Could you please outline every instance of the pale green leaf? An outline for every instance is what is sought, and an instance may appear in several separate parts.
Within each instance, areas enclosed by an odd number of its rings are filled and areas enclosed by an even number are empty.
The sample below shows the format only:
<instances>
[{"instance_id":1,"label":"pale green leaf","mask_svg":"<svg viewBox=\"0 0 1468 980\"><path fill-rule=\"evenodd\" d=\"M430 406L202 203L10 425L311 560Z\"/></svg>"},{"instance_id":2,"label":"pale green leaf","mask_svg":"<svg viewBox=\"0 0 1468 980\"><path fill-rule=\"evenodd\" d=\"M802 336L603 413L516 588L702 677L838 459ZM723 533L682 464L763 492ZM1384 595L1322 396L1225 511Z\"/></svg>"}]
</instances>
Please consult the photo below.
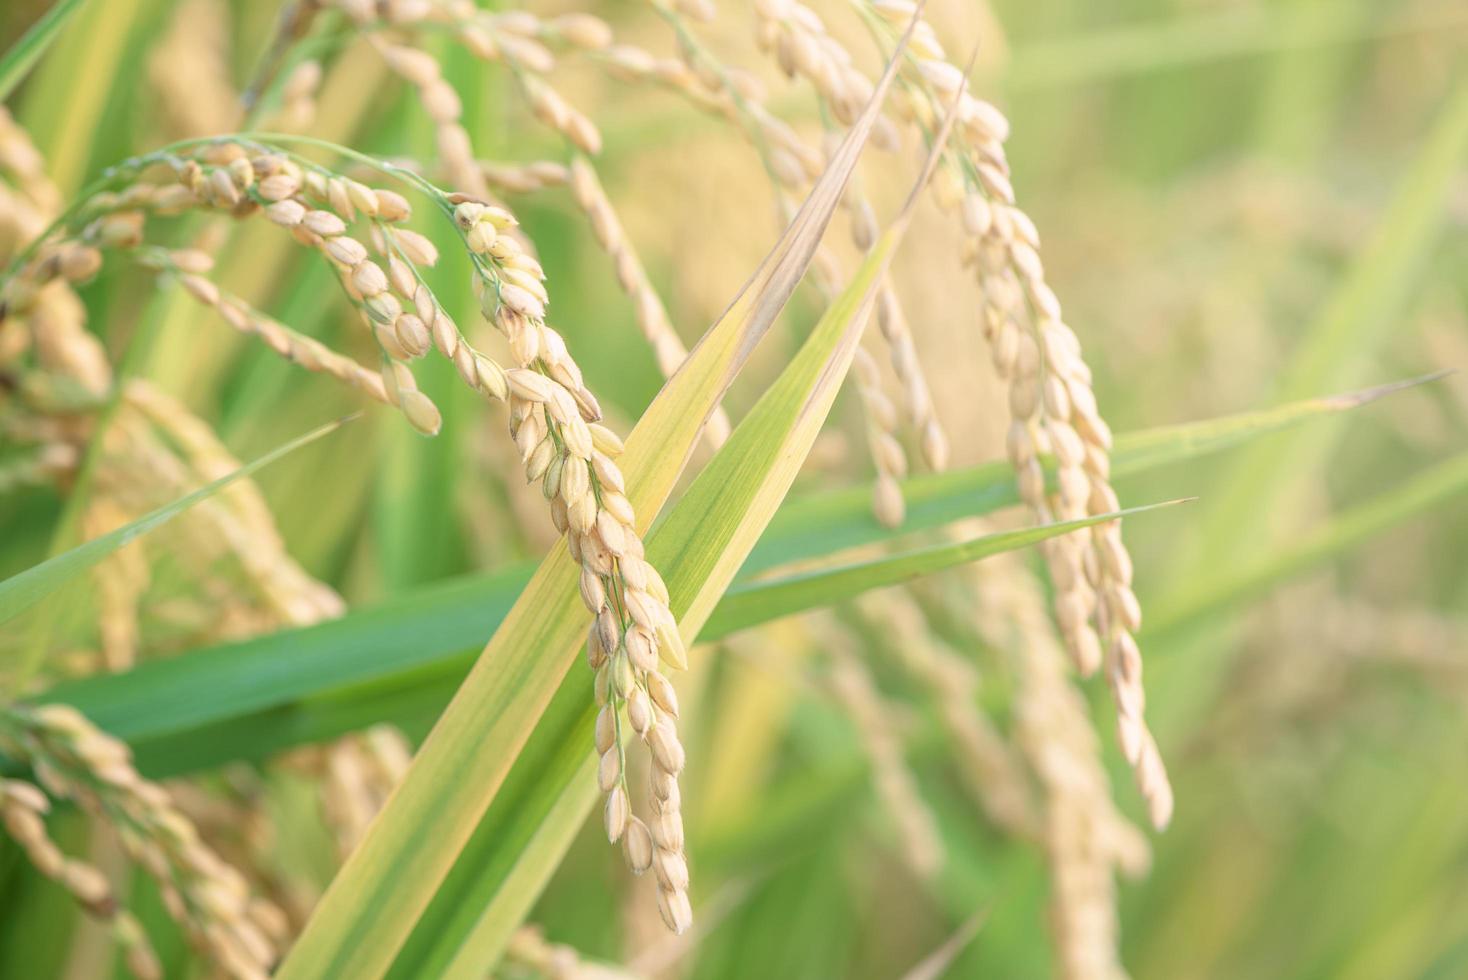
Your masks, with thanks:
<instances>
[{"instance_id":1,"label":"pale green leaf","mask_svg":"<svg viewBox=\"0 0 1468 980\"><path fill-rule=\"evenodd\" d=\"M54 591L75 576L92 567L132 541L160 527L237 480L250 475L265 466L337 429L346 420L338 420L311 431L221 478L138 519L49 559L0 583L0 623L10 620Z\"/></svg>"},{"instance_id":2,"label":"pale green leaf","mask_svg":"<svg viewBox=\"0 0 1468 980\"><path fill-rule=\"evenodd\" d=\"M0 102L7 100L16 87L55 40L71 16L79 10L84 0L57 0L0 58Z\"/></svg>"},{"instance_id":3,"label":"pale green leaf","mask_svg":"<svg viewBox=\"0 0 1468 980\"><path fill-rule=\"evenodd\" d=\"M576 655L588 619L578 594L577 574L562 538L541 565L421 747L401 786L338 874L280 970L281 978L375 976L384 973L499 791L513 764ZM895 60L803 207L751 281L701 341L638 422L620 462L642 532L671 492L706 420L799 281L838 202L893 76Z\"/></svg>"}]
</instances>

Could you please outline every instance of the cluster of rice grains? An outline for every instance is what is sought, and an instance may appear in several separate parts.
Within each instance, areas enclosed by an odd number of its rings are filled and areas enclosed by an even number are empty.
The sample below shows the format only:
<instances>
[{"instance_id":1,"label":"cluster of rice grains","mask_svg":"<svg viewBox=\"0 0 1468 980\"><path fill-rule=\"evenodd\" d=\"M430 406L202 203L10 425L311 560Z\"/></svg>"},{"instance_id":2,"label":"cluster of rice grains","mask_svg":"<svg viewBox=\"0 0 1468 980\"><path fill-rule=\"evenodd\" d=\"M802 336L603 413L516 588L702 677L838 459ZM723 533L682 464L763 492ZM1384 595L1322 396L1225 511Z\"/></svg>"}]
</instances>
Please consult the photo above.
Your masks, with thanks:
<instances>
[{"instance_id":1,"label":"cluster of rice grains","mask_svg":"<svg viewBox=\"0 0 1468 980\"><path fill-rule=\"evenodd\" d=\"M1077 336L1062 320L1060 303L1045 279L1036 226L1016 205L1003 146L1009 125L997 108L965 92L963 72L947 60L934 32L924 25L909 42L908 114L920 125L930 129L955 98L960 102L946 184L938 184L940 202L959 215L968 238L964 259L974 268L984 295L982 316L995 368L1008 385L1011 420L1007 446L1023 499L1038 521L1065 520L1114 512L1119 504L1109 481L1110 430L1099 413ZM1117 709L1119 739L1155 827L1164 827L1172 817L1172 791L1156 744L1145 722L1141 658L1134 636L1140 625L1141 610L1131 586L1132 564L1116 520L1048 541L1043 547L1056 592L1055 613L1074 665L1086 677L1103 666ZM905 26L917 12L911 0L872 0L873 15L894 30ZM1056 462L1054 486L1049 484L1041 457L1049 453Z\"/></svg>"},{"instance_id":2,"label":"cluster of rice grains","mask_svg":"<svg viewBox=\"0 0 1468 980\"><path fill-rule=\"evenodd\" d=\"M604 822L609 841L622 843L628 866L638 875L652 868L657 875L659 908L669 928L682 933L692 922L678 780L686 756L676 730L678 698L659 665L686 668L686 650L669 606L668 590L656 570L647 563L622 475L613 458L621 452L621 440L597 422L601 414L561 336L545 324L547 297L538 265L509 233L516 223L507 209L470 200L457 200L452 215L477 265L475 282L484 312L504 334L518 366L506 371L512 437L520 451L528 479L541 481L557 528L566 534L571 557L580 565L580 592L593 620L587 638L587 662L596 673L598 782L605 795ZM633 814L627 780L626 745L634 735L646 745L651 763L651 813L647 822Z\"/></svg>"},{"instance_id":3,"label":"cluster of rice grains","mask_svg":"<svg viewBox=\"0 0 1468 980\"><path fill-rule=\"evenodd\" d=\"M557 46L597 56L608 67L630 61L643 66L654 62L641 49L614 45L612 31L604 21L589 14L569 13L545 20L525 11L489 14L461 1L376 5L338 0L333 5L343 9L382 55L389 68L417 91L419 102L437 129L438 155L435 168L450 186L479 200L488 200L490 186L520 194L550 186L568 185L595 238L611 258L619 285L632 301L635 318L664 377L671 377L688 354L620 221L590 159L601 150L601 135L589 118L573 106L553 85ZM503 168L475 159L457 94L443 79L441 69L420 35L434 27L445 28L474 57L504 66L514 75L530 112L538 122L562 136L575 153L569 167L552 161ZM726 414L719 408L706 426L705 438L712 449L722 445L731 428ZM382 24L392 28L394 41L387 43L370 30Z\"/></svg>"},{"instance_id":4,"label":"cluster of rice grains","mask_svg":"<svg viewBox=\"0 0 1468 980\"><path fill-rule=\"evenodd\" d=\"M276 907L251 896L245 877L204 844L171 790L138 778L124 746L99 731L69 707L0 707L0 741L8 758L29 766L51 796L79 804L103 834L120 840L125 853L158 880L165 905L203 954L231 977L265 977L288 937L286 919ZM34 482L73 487L84 448L97 430L94 414L116 382L102 347L85 326L85 310L69 286L100 265L101 248L137 247L141 225L134 214L120 213L78 237L41 246L5 294L5 360L18 379L4 412L6 437L39 446L31 472ZM307 575L288 555L256 486L241 480L179 517L178 538L166 545L189 571L198 596L171 596L169 621L205 640L258 633L340 614L341 597ZM87 537L105 533L240 467L208 425L151 384L135 378L122 385L116 410L100 444L80 525ZM63 855L45 832L50 799L37 785L9 779L0 791L4 823L38 870L61 883L89 913L107 923L131 971L143 978L162 974L139 923L120 904L101 868ZM150 565L142 549L151 539L118 550L94 570L97 650L69 649L53 666L62 673L126 669L138 659L145 639L138 611L149 600ZM30 141L5 116L0 151L12 188L0 182L0 225L11 231L1 251L12 254L40 235L59 207ZM218 799L236 827L260 817ZM165 653L154 638L149 653Z\"/></svg>"},{"instance_id":5,"label":"cluster of rice grains","mask_svg":"<svg viewBox=\"0 0 1468 980\"><path fill-rule=\"evenodd\" d=\"M606 707L597 735L609 838L622 841L633 871L656 871L661 909L670 929L685 930L691 920L677 781L684 754L676 732L677 700L658 660L682 667L686 657L660 576L642 559L642 546L615 457L621 441L598 422L601 411L562 339L544 320L548 299L539 265L514 233L515 219L506 209L458 194L439 197L476 265L475 285L486 317L503 333L517 365L507 371L470 346L418 276L417 266L434 263L438 253L426 237L398 225L411 211L396 192L373 188L247 141L226 139L201 143L196 152L158 153L127 167L119 189L96 193L26 262L5 289L7 309L22 314L51 279L83 280L95 272L104 249L134 249L143 263L176 276L190 295L216 309L227 322L303 366L342 379L378 400L399 406L412 425L432 435L441 425L437 407L418 390L408 363L437 347L471 388L510 404L511 433L531 481L542 481L556 527L567 534L573 554L582 568L582 592L595 619L587 651L598 674L598 695ZM145 213L175 214L194 209L213 210L241 220L260 213L327 258L385 357L382 371L373 372L266 317L206 279L210 261L198 252L161 250L142 243ZM647 823L632 815L624 770L624 725L646 743L653 763L653 813ZM359 213L370 225L370 249L348 230ZM138 177L159 167L174 180L150 181Z\"/></svg>"},{"instance_id":6,"label":"cluster of rice grains","mask_svg":"<svg viewBox=\"0 0 1468 980\"><path fill-rule=\"evenodd\" d=\"M201 841L194 826L176 809L167 791L137 775L125 745L99 731L77 712L62 704L33 708L8 707L0 711L0 746L10 758L29 764L51 797L73 802L115 833L125 852L157 882L165 907L185 928L192 942L228 975L239 980L261 980L268 976L286 932L285 920L277 908L252 894L245 879ZM120 904L106 877L98 868L64 854L46 832L44 817L51 805L47 794L28 782L0 780L0 819L37 869L65 887L88 913L108 924L124 952L128 968L141 979L162 977L162 969L136 919Z\"/></svg>"},{"instance_id":7,"label":"cluster of rice grains","mask_svg":"<svg viewBox=\"0 0 1468 980\"><path fill-rule=\"evenodd\" d=\"M107 254L125 253L281 356L399 410L419 432L437 434L442 415L414 380L413 362L437 351L471 390L508 406L510 435L528 480L538 485L580 571L580 592L592 617L586 648L600 708L594 731L606 831L637 875L653 869L663 921L680 934L692 924L678 777L685 763L675 691L662 670L686 667L686 653L661 576L648 563L616 457L621 451L561 334L548 325L545 274L513 214L492 195L566 187L610 261L663 374L670 377L687 355L594 167L601 133L553 84L557 52L578 51L615 78L662 87L741 130L757 151L788 214L822 171L829 148L870 98L873 83L813 11L794 0L760 0L752 7L758 42L787 76L810 84L820 102L829 145L820 148L770 111L753 75L715 60L684 23L713 17L706 2L652 3L677 32L679 57L660 57L616 40L605 22L586 14L486 13L465 0L320 0L302 5L287 42L299 38L318 9L334 9L414 94L435 128L436 157L418 168L449 187L337 147L360 166L407 182L449 220L470 260L483 319L504 337L508 368L469 343L420 274L439 257L432 239L406 226L413 212L405 196L299 156L279 137L191 139L116 167L47 230L59 205L9 119L0 111L0 163L16 190L0 181L0 230L19 259L0 292L0 316L25 319L36 354L100 398L114 381L70 288L94 276ZM1008 449L1024 501L1037 522L1104 514L1118 508L1109 480L1110 432L1097 411L1089 370L1045 276L1035 224L1016 206L1003 146L1009 124L996 108L971 95L929 25L920 22L908 45L901 122L881 117L871 141L886 151L900 147L906 127L930 136L956 99L958 121L937 189L940 203L959 218L967 239L964 256L983 290L983 327L1011 409ZM936 643L905 651L907 668L931 691L986 812L1014 836L1043 842L1051 858L1058 943L1067 977L1116 975L1113 872L1145 861L1145 845L1113 810L1085 713L1027 593L1000 611L1024 649L1013 750L973 707L975 680L963 660ZM5 709L6 750L31 763L53 796L74 800L118 827L127 851L163 883L171 911L232 976L264 975L284 932L155 787L136 777L122 747L64 708ZM1104 668L1117 708L1120 740L1156 827L1168 823L1173 799L1157 747L1146 725L1131 564L1116 520L1045 544L1061 638L1082 675ZM365 366L219 288L205 248L164 249L146 241L149 219L190 213L273 223L328 264L379 353L379 366ZM881 282L876 317L901 397L893 404L877 358L859 349L852 372L876 466L875 512L886 525L901 524L907 457L898 426L905 420L927 466L941 470L949 452L894 284ZM566 141L567 162L488 164L476 157L460 99L430 51L433 31L509 71L532 116ZM835 651L834 691L861 724L915 867L931 873L943 855L872 681L849 647ZM43 829L48 797L30 783L0 782L0 815L35 863L113 927L139 976L157 975L145 938L94 868L61 855ZM285 622L307 623L339 611L340 599L289 563L262 503L249 499L230 545ZM343 845L349 848L407 765L406 745L386 731L322 759L323 782L336 788ZM125 401L135 415L188 449L195 472L217 477L234 463L203 425L151 388L130 386ZM41 481L75 468L80 439L49 440L33 458L0 474L0 481ZM117 593L102 642L107 665L131 662L138 593ZM316 61L300 61L279 92L281 119L304 124L323 73ZM893 594L866 604L866 618L903 636L926 635L918 608ZM857 0L864 20L884 43L919 13L912 0ZM867 253L880 237L874 209L855 182L842 200L853 248ZM634 815L626 747L640 739L650 760L649 812ZM834 297L843 275L825 250L813 266L818 286ZM529 933L516 941L527 963L567 959ZM705 435L717 447L729 429L720 412ZM121 510L90 515L98 529L127 519ZM1039 794L1032 800L1020 765L1036 772ZM147 442L134 437L132 456L146 458ZM389 759L367 789L362 774ZM203 129L190 112L179 129Z\"/></svg>"},{"instance_id":8,"label":"cluster of rice grains","mask_svg":"<svg viewBox=\"0 0 1468 980\"><path fill-rule=\"evenodd\" d=\"M1 301L10 312L25 313L46 282L59 277L75 282L92 274L100 264L102 250L128 249L139 262L177 278L192 297L214 308L227 323L304 368L336 377L376 400L399 407L412 425L427 434L437 433L442 421L436 405L418 389L407 364L437 346L480 388L477 353L460 342L457 329L421 281L416 267L436 263L438 251L428 238L400 224L412 214L406 198L392 190L376 189L259 144L225 138L184 144L185 150L152 154L118 169L113 179L121 186L99 192L84 200L7 284ZM282 325L220 289L206 277L213 260L199 250L166 250L144 244L144 219L147 214L175 215L191 211L213 212L242 220L258 215L290 231L297 242L325 257L382 353L382 369L376 372ZM348 227L357 217L369 225L365 238L378 260ZM503 395L502 378L489 392Z\"/></svg>"},{"instance_id":9,"label":"cluster of rice grains","mask_svg":"<svg viewBox=\"0 0 1468 980\"><path fill-rule=\"evenodd\" d=\"M768 111L762 86L748 74L722 62L696 39L673 8L655 4L678 31L683 64L660 62L620 49L619 69L626 74L656 81L689 99L694 104L732 121L754 147L772 180L783 219L790 219L843 135L830 129L821 147L812 146L789 125ZM766 0L755 5L761 47L774 54L786 75L810 77L827 113L843 126L852 123L875 89L873 82L852 66L849 53L826 37L819 18L805 6L780 0ZM888 527L900 526L906 514L899 481L908 474L908 455L900 440L898 411L886 393L876 360L861 348L853 370L854 388L865 414L867 444L877 472L873 490L873 514ZM883 275L877 295L877 321L902 393L901 403L928 467L939 471L947 465L947 438L938 420L901 304L889 275ZM853 174L841 201L853 247L864 254L876 245L879 233L874 209L861 191L859 178ZM844 279L838 259L823 245L812 263L812 280L828 302L840 292ZM886 116L878 116L870 140L875 147L889 152L901 145L897 127Z\"/></svg>"}]
</instances>

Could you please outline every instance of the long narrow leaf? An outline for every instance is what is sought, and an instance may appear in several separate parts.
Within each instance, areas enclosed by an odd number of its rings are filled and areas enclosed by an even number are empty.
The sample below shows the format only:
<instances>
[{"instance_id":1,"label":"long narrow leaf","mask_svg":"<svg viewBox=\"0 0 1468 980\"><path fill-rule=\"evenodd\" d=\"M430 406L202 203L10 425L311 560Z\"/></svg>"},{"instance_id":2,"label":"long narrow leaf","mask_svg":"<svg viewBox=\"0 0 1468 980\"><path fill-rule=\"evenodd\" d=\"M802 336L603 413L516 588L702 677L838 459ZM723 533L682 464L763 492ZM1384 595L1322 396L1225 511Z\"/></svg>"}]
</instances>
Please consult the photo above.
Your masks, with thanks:
<instances>
[{"instance_id":1,"label":"long narrow leaf","mask_svg":"<svg viewBox=\"0 0 1468 980\"><path fill-rule=\"evenodd\" d=\"M1210 615L1260 596L1285 579L1349 552L1369 538L1454 499L1461 501L1468 490L1468 454L1462 454L1427 470L1398 487L1332 517L1323 526L1300 540L1275 549L1230 576L1201 583L1158 609L1145 626L1146 636L1155 636L1198 623Z\"/></svg>"},{"instance_id":2,"label":"long narrow leaf","mask_svg":"<svg viewBox=\"0 0 1468 980\"><path fill-rule=\"evenodd\" d=\"M586 619L578 594L576 570L561 539L537 571L421 747L404 780L334 880L280 970L281 978L374 977L384 973L496 796L518 755L576 656ZM643 532L671 491L707 419L801 278L837 205L896 69L894 58L861 116L795 219L750 282L656 398L631 435L622 463L628 491Z\"/></svg>"},{"instance_id":3,"label":"long narrow leaf","mask_svg":"<svg viewBox=\"0 0 1468 980\"><path fill-rule=\"evenodd\" d=\"M237 758L253 758L379 721L406 723L438 712L472 660L467 652L499 625L528 580L531 569L520 567L437 585L333 621L210 648L116 674L94 676L60 685L46 697L77 705L104 728L132 744L145 770L160 777L212 766ZM852 546L877 544L966 517L982 516L1014 501L1012 472L1005 462L946 473L913 477L902 484L909 506L906 525L895 533L871 519L869 494L862 488L825 492L785 501L741 569L741 579L783 564L808 561ZM1118 436L1113 472L1141 473L1239 445L1263 433L1358 406L1401 386L1387 385L1361 392L1311 400L1270 410Z\"/></svg>"},{"instance_id":4,"label":"long narrow leaf","mask_svg":"<svg viewBox=\"0 0 1468 980\"><path fill-rule=\"evenodd\" d=\"M728 591L699 636L707 640L800 611L830 605L872 589L898 584L921 576L1027 546L1078 529L1181 502L1170 501L1074 520L996 533L956 543L937 545L834 568L824 568L770 581L756 581Z\"/></svg>"},{"instance_id":5,"label":"long narrow leaf","mask_svg":"<svg viewBox=\"0 0 1468 980\"><path fill-rule=\"evenodd\" d=\"M669 602L686 640L692 641L763 533L794 480L828 414L851 363L883 276L906 230L918 194L931 174L941 152L935 147L901 212L865 259L851 283L828 308L799 352L648 540L648 559L669 574ZM481 864L462 861L454 876L469 888L438 896L438 904L469 910L487 908L462 938L458 929L441 927L428 932L427 944L436 958L452 955L442 970L434 960L419 968L420 975L469 980L481 974L486 963L496 962L519 919L507 913L501 897L510 884L483 874ZM546 812L519 813L519 818L556 824L583 820L590 807L565 799ZM535 862L543 886L565 851L542 846L522 857L522 866ZM594 758L588 749L563 742L553 750L562 759ZM941 148L957 113L950 111L933 145ZM588 709L592 702L581 687Z\"/></svg>"},{"instance_id":6,"label":"long narrow leaf","mask_svg":"<svg viewBox=\"0 0 1468 980\"><path fill-rule=\"evenodd\" d=\"M890 232L872 253L849 288L831 305L797 356L647 540L648 560L664 571L669 587L671 605L686 639L693 639L754 545L789 488L827 414L850 363L869 309L874 286L899 238ZM441 928L430 946L434 957L419 967L419 975L466 980L497 960L518 920L501 897L510 883L484 874L477 864L465 864L462 892L447 892L438 900L462 910L450 928ZM589 799L578 810L568 803L543 812L520 813L520 819L582 822L591 805ZM537 852L542 885L559 862L563 851L543 847ZM586 743L561 743L554 750L558 758L590 760L592 754ZM592 702L585 685L579 685L580 695L589 708Z\"/></svg>"},{"instance_id":7,"label":"long narrow leaf","mask_svg":"<svg viewBox=\"0 0 1468 980\"><path fill-rule=\"evenodd\" d=\"M1268 409L1118 435L1112 457L1112 476L1122 478L1168 464L1187 461L1235 447L1308 420L1332 416L1370 403L1389 394L1442 378L1441 373L1335 395L1307 398ZM785 564L882 540L886 533L871 514L869 490L859 487L792 500L775 516L766 539L747 561L743 573L752 574ZM1004 460L968 469L922 475L903 481L903 492L907 510L903 529L914 530L936 526L1019 503L1011 466Z\"/></svg>"},{"instance_id":8,"label":"long narrow leaf","mask_svg":"<svg viewBox=\"0 0 1468 980\"><path fill-rule=\"evenodd\" d=\"M307 433L225 476L126 525L53 557L0 583L0 623L8 621L48 595L77 575L100 562L132 541L160 527L237 480L246 476L337 429L346 420L337 420Z\"/></svg>"},{"instance_id":9,"label":"long narrow leaf","mask_svg":"<svg viewBox=\"0 0 1468 980\"><path fill-rule=\"evenodd\" d=\"M5 102L20 82L55 40L69 19L81 6L84 0L58 0L0 58L0 102Z\"/></svg>"}]
</instances>

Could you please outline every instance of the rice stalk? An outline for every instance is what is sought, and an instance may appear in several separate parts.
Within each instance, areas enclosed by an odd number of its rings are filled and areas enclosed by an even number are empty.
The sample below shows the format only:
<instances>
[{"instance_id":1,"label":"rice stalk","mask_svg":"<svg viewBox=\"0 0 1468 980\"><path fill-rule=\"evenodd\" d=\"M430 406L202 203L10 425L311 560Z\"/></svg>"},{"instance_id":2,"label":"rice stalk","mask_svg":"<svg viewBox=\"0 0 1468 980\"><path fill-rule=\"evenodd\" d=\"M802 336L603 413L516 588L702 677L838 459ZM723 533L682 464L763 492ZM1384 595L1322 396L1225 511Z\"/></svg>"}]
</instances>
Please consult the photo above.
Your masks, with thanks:
<instances>
[{"instance_id":1,"label":"rice stalk","mask_svg":"<svg viewBox=\"0 0 1468 980\"><path fill-rule=\"evenodd\" d=\"M96 729L85 717L66 705L46 705L35 708L12 706L0 708L0 741L10 757L31 764L41 785L55 798L72 801L115 831L127 855L157 881L167 911L227 975L244 980L267 977L276 956L276 939L281 921L278 910L251 894L245 879L201 841L194 827L179 813L165 789L137 775L126 746ZM122 913L104 875L90 866L65 858L46 837L40 815L48 808L43 792L28 783L5 782L5 823L43 873L62 882L90 912L113 922L133 969L141 978L161 975L135 919Z\"/></svg>"},{"instance_id":2,"label":"rice stalk","mask_svg":"<svg viewBox=\"0 0 1468 980\"><path fill-rule=\"evenodd\" d=\"M920 29L908 54L913 97L906 103L914 120L930 129L939 113L954 105L958 115L948 189L939 202L959 215L969 239L967 258L974 267L984 294L983 320L995 368L1008 385L1011 422L1006 448L1017 474L1020 493L1037 520L1070 519L1115 511L1118 501L1109 481L1111 430L1100 415L1077 335L1062 321L1060 302L1046 281L1035 224L1017 207L1003 148L1010 124L994 106L966 93L964 73L949 61L931 28ZM1045 550L1056 593L1055 614L1077 670L1088 676L1104 664L1117 712L1117 734L1155 828L1166 827L1173 808L1171 788L1158 747L1146 724L1141 655L1135 639L1142 613L1131 584L1133 566L1116 522L1047 543ZM903 26L918 12L911 0L871 0L867 8L878 23ZM1056 493L1047 490L1040 454L1051 453L1058 462Z\"/></svg>"},{"instance_id":3,"label":"rice stalk","mask_svg":"<svg viewBox=\"0 0 1468 980\"><path fill-rule=\"evenodd\" d=\"M788 220L796 203L824 168L824 157L764 107L764 93L702 46L672 8L659 0L654 6L677 32L684 70L661 68L658 63L623 51L631 71L640 65L654 78L732 121L756 149L775 189L782 220ZM897 482L907 473L906 451L892 435L896 420L884 409L885 397L859 373L856 389L868 419L868 443L878 474L873 490L873 513L888 527L901 523L904 510ZM857 192L854 179L843 194L842 206L851 216L853 238L859 249L867 253L877 242L872 208ZM843 277L835 258L826 249L820 249L813 264L813 280L829 302L838 294ZM883 334L899 343L905 322L887 276L877 303ZM923 420L925 449L936 466L946 461L946 440L932 416L930 401L916 411ZM893 131L885 116L878 115L871 139L876 146L891 148ZM915 356L893 359L908 378L919 370ZM920 379L905 385L909 392L927 392L926 383ZM826 143L828 153L838 141ZM880 398L879 405L868 401Z\"/></svg>"}]
</instances>

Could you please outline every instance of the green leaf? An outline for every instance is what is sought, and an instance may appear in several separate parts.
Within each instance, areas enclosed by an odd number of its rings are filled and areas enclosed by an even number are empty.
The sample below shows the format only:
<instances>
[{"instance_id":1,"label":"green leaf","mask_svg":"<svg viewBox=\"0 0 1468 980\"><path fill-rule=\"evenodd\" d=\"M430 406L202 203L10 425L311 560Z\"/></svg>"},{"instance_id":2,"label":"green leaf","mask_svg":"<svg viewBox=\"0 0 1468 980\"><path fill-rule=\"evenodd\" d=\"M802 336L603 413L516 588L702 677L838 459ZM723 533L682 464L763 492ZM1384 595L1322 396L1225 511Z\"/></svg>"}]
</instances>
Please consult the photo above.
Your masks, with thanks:
<instances>
[{"instance_id":1,"label":"green leaf","mask_svg":"<svg viewBox=\"0 0 1468 980\"><path fill-rule=\"evenodd\" d=\"M71 16L79 10L85 0L58 0L0 58L0 104L7 100L20 82L55 40Z\"/></svg>"},{"instance_id":2,"label":"green leaf","mask_svg":"<svg viewBox=\"0 0 1468 980\"><path fill-rule=\"evenodd\" d=\"M0 623L6 622L41 600L72 578L95 565L132 541L158 528L235 481L252 473L339 428L347 420L336 420L303 435L231 473L128 524L49 559L0 583Z\"/></svg>"},{"instance_id":3,"label":"green leaf","mask_svg":"<svg viewBox=\"0 0 1468 980\"><path fill-rule=\"evenodd\" d=\"M1435 466L1398 487L1332 517L1322 527L1295 542L1271 549L1270 553L1231 574L1203 582L1183 592L1166 604L1157 606L1144 627L1144 637L1159 636L1200 623L1209 616L1261 596L1282 581L1345 554L1369 538L1397 526L1449 501L1461 502L1468 489L1468 452Z\"/></svg>"},{"instance_id":4,"label":"green leaf","mask_svg":"<svg viewBox=\"0 0 1468 980\"><path fill-rule=\"evenodd\" d=\"M579 649L587 618L579 596L576 570L561 539L538 569L420 748L404 780L334 880L279 972L280 978L369 977L384 973L491 805ZM895 60L793 222L748 284L656 398L632 433L621 461L628 492L642 531L669 495L707 419L801 278L835 209L893 76Z\"/></svg>"},{"instance_id":5,"label":"green leaf","mask_svg":"<svg viewBox=\"0 0 1468 980\"><path fill-rule=\"evenodd\" d=\"M806 610L834 604L872 589L898 584L921 576L1027 546L1078 529L1182 502L1173 501L1125 509L1118 512L986 535L969 540L907 551L860 563L810 571L780 579L755 581L732 589L723 598L699 637L704 640L716 639L734 631Z\"/></svg>"},{"instance_id":6,"label":"green leaf","mask_svg":"<svg viewBox=\"0 0 1468 980\"><path fill-rule=\"evenodd\" d=\"M1440 379L1443 372L1341 394L1309 398L1268 409L1117 435L1112 455L1112 477L1120 479L1166 465L1191 460L1222 451L1308 420L1338 414L1367 404L1392 393ZM870 492L863 486L791 500L777 515L766 538L745 564L743 574L754 574L785 564L877 542L891 536L871 515ZM1010 464L1001 460L971 468L916 476L902 482L907 517L902 529L910 531L938 526L1019 503Z\"/></svg>"},{"instance_id":7,"label":"green leaf","mask_svg":"<svg viewBox=\"0 0 1468 980\"><path fill-rule=\"evenodd\" d=\"M692 641L769 524L815 441L848 370L875 299L877 288L907 227L918 192L927 183L941 151L934 148L901 213L868 254L850 284L827 309L799 352L647 540L647 558L662 571L669 588L669 603L686 641ZM412 958L396 964L397 973L470 980L499 959L513 929L520 923L526 898L517 895L516 888L538 893L564 855L564 845L538 839L516 867L526 873L514 882L485 874L483 853L461 861L435 901L439 913L422 920ZM578 826L596 798L567 795L545 811L512 808L513 819L551 826ZM586 770L596 758L583 741L563 741L547 746L565 773L579 755ZM547 764L537 755L520 771L543 787ZM585 683L573 687L585 709L585 735L589 735L594 704ZM868 122L895 70L895 56L865 113ZM941 148L956 114L951 111L934 145ZM489 814L490 822L508 806L497 799Z\"/></svg>"},{"instance_id":8,"label":"green leaf","mask_svg":"<svg viewBox=\"0 0 1468 980\"><path fill-rule=\"evenodd\" d=\"M127 672L85 678L55 687L45 697L74 704L103 728L132 744L142 770L157 776L174 775L241 758L257 759L304 742L322 739L383 720L411 726L435 715L468 668L471 647L496 629L524 587L532 569L522 566L426 588L335 620L142 664ZM811 561L849 547L880 544L1015 503L1012 472L1005 462L904 480L909 519L895 532L871 518L869 493L862 487L812 494L784 502L740 570L739 582L782 564ZM1346 410L1402 387L1390 384L1354 394L1320 398L1265 411L1118 436L1113 472L1142 473L1235 446L1274 429Z\"/></svg>"},{"instance_id":9,"label":"green leaf","mask_svg":"<svg viewBox=\"0 0 1468 980\"><path fill-rule=\"evenodd\" d=\"M896 240L892 238L867 261L857 280L828 311L796 357L647 540L647 559L662 570L669 587L670 604L687 639L692 639L763 530L793 479L824 419L849 364L869 307L869 291ZM467 855L434 903L452 913L424 919L434 927L409 953L419 956L397 967L397 974L466 979L481 974L485 963L495 963L519 921L510 880L485 872L504 844L487 836L490 855ZM546 767L569 773L587 768L594 757L588 742L593 701L586 680L571 676L563 687L587 709L584 738L547 745L552 763L537 758L531 777L544 786ZM570 795L544 810L515 809L520 822L580 825L597 797ZM521 868L537 867L535 893L558 865L564 849L546 845L520 856ZM498 799L489 811L491 821L503 810Z\"/></svg>"},{"instance_id":10,"label":"green leaf","mask_svg":"<svg viewBox=\"0 0 1468 980\"><path fill-rule=\"evenodd\" d=\"M1325 387L1350 383L1373 358L1380 345L1401 329L1403 309L1414 296L1419 277L1446 218L1445 202L1468 157L1468 76L1459 74L1409 170L1402 178L1380 224L1312 324L1281 376L1279 398L1288 400ZM1303 511L1304 487L1327 468L1331 452L1340 444L1342 428L1333 425L1306 440L1293 431L1258 442L1218 478L1200 514L1197 548L1170 576L1180 590L1197 588L1247 570L1260 550L1274 548L1270 527L1289 526ZM1164 744L1207 709L1223 685L1233 645L1226 629L1193 637L1187 657L1191 669L1176 676L1153 705L1154 729ZM1261 512L1273 519L1256 534L1239 533L1242 528L1257 527ZM1185 601L1182 596L1163 597L1164 605Z\"/></svg>"}]
</instances>

